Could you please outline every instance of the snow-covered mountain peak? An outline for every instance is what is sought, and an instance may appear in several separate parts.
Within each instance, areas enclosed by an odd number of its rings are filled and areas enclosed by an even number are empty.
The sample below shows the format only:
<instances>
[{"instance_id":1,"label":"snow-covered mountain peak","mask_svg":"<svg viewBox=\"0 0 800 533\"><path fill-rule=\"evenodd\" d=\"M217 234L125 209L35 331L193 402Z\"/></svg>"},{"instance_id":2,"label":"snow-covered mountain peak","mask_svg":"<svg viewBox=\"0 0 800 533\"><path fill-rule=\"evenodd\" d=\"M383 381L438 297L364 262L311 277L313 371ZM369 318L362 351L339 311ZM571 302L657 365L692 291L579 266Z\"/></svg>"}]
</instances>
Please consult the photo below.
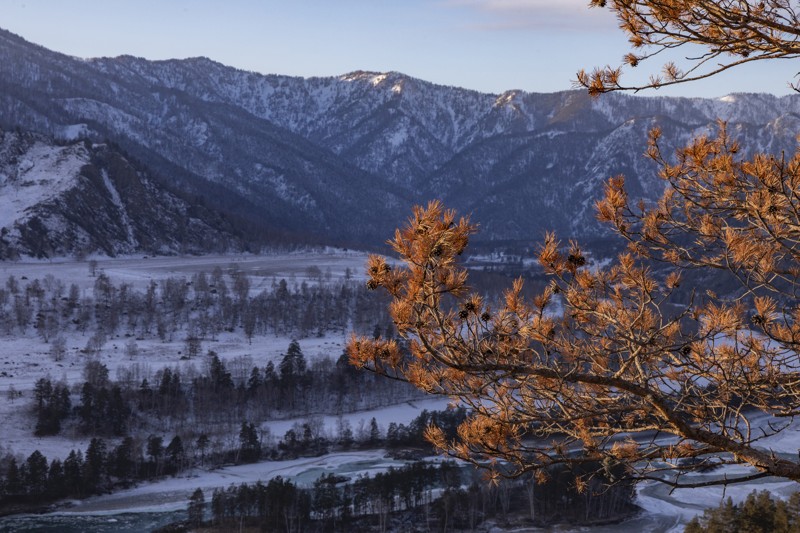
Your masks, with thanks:
<instances>
[{"instance_id":1,"label":"snow-covered mountain peak","mask_svg":"<svg viewBox=\"0 0 800 533\"><path fill-rule=\"evenodd\" d=\"M767 95L736 94L720 99L645 97L614 93L592 100L583 90L546 94L512 90L497 95L439 85L396 72L356 71L339 76L306 78L245 72L204 58L152 61L126 56L79 62L0 31L0 126L20 126L66 139L111 140L177 187L259 227L349 241L383 242L412 204L438 198L465 213L472 213L485 230L484 237L518 240L549 228L576 236L602 234L591 208L609 175L626 174L634 188L632 195L652 196L658 192L655 168L642 157L649 127L662 127L667 154L699 132L713 132L717 118L725 119L746 150L791 151L797 146L793 136L800 127L800 95L778 98Z\"/></svg>"}]
</instances>

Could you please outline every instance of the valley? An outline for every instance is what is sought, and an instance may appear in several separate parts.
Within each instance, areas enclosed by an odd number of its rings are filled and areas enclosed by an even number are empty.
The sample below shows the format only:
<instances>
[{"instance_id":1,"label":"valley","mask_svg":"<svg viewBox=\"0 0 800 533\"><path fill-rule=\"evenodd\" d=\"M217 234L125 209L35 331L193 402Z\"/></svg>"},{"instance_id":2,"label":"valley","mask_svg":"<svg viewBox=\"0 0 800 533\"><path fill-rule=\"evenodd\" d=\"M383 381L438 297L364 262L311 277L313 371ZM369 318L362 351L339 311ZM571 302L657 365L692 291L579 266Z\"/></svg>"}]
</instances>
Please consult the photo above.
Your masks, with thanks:
<instances>
[{"instance_id":1,"label":"valley","mask_svg":"<svg viewBox=\"0 0 800 533\"><path fill-rule=\"evenodd\" d=\"M784 164L798 146L800 96L736 93L715 98L651 97L615 92L595 100L584 90L483 92L429 82L401 72L361 70L314 77L248 72L202 57L156 60L128 55L82 59L40 46L0 28L0 531L144 531L175 523L295 531L367 530L681 532L690 520L730 496L737 503L759 489L787 501L797 484L733 462L754 460L794 473L800 438L794 383L780 382L797 364L797 160ZM417 205L438 206L438 200L477 226L472 234L448 219L419 222L399 237L415 260L417 284L402 275L387 241ZM719 218L657 203L672 186ZM677 473L700 486L676 491L652 479ZM609 224L637 245L653 246L654 255L617 255L626 244ZM760 245L784 231L784 257ZM519 275L524 303L503 293ZM750 481L724 488L705 484L745 475ZM516 465L548 464L545 474L510 470ZM466 266L471 284L463 291L453 264ZM660 131L659 148L642 157L653 129ZM759 164L725 167L723 163L758 155ZM498 477L490 481L481 467L495 457ZM731 134L716 146L709 139L724 130ZM369 251L385 257L368 270ZM432 440L460 461L437 454ZM699 137L693 153L677 151ZM697 168L669 167L690 160Z\"/></svg>"},{"instance_id":2,"label":"valley","mask_svg":"<svg viewBox=\"0 0 800 533\"><path fill-rule=\"evenodd\" d=\"M194 457L187 468L158 480L136 482L133 488L115 488L112 493L62 501L44 515L0 518L0 531L71 531L132 531L183 519L188 498L195 489L202 488L208 495L231 484L265 482L278 476L309 488L320 474L369 475L406 464L407 460L392 459L386 449L324 452L316 457L275 458L237 466L204 464L191 442L203 429L196 417L185 418L172 414L148 420L144 411L128 430L143 446L146 434L156 432L183 434L187 454ZM155 331L144 335L135 323L121 321L118 331L111 333L97 353L88 353L85 347L94 327L81 332L64 325L65 353L54 359L51 342L44 342L36 328L27 328L25 333L16 332L16 323L2 336L3 350L0 359L0 422L5 432L0 452L6 458L16 455L21 463L36 449L50 459L64 460L71 449L87 449L92 437L82 433L76 422L68 422L56 436L35 436L34 398L37 380L46 377L69 386L74 405L78 402L80 384L86 377L86 361L95 361L107 368L111 381L125 382L133 371L156 382L166 367L187 379L203 374L208 364L201 354L186 358L186 325L180 326L167 338L159 338ZM285 280L290 288L334 285L346 282L363 285L365 253L330 249L256 255L97 258L80 261L60 259L1 263L0 276L6 282L0 291L9 291L8 279L18 280L21 290L39 283L51 290L59 284L77 287L81 298L99 298L97 279L107 275L113 287L127 286L131 294L176 279L193 290L200 274L223 270L223 279L245 273L249 282L247 295L254 297ZM381 401L387 405L336 412L322 402L317 408L295 417L287 410L256 420L263 449L274 447L287 432L313 424L318 435L331 444L338 440L343 425L352 428L355 440L363 439L371 420L377 420L378 431L385 436L390 424L408 425L423 411L448 410L449 399L410 395L410 399ZM723 495L722 488L708 489L701 497L696 491L671 493L656 482L639 486L637 502L645 512L609 529L599 525L590 531L679 531L683 524L707 506L715 505ZM263 367L271 363L277 367L297 330L287 335L268 333L247 338L241 326L202 338L203 350L217 353L239 385L248 379L248 365ZM312 369L316 362L341 355L350 325L344 330L330 330L299 338L299 345ZM239 419L223 418L203 423L214 449L236 448ZM752 489L768 488L776 494L793 490L790 482L768 480L727 489L724 493L742 500ZM795 438L788 433L777 447L790 447ZM137 347L135 355L125 348L133 333ZM108 450L121 441L118 437L108 436ZM15 318L4 314L5 328ZM425 460L437 462L443 459L430 455Z\"/></svg>"},{"instance_id":3,"label":"valley","mask_svg":"<svg viewBox=\"0 0 800 533\"><path fill-rule=\"evenodd\" d=\"M358 249L380 247L414 205L438 199L481 225L475 243L509 242L521 249L550 229L565 237L590 241L607 238L611 232L595 219L593 206L609 177L623 174L632 197L655 200L663 189L656 166L643 157L648 131L657 125L662 131L665 152L671 153L697 133L715 131L718 118L726 121L744 148L742 152L792 153L800 123L800 100L795 96L737 94L715 99L654 97L611 94L597 101L579 90L548 94L513 90L492 94L433 84L401 73L357 71L331 77L302 78L241 71L204 58L153 61L127 56L81 60L39 47L3 30L0 34L0 97L0 127L5 131L38 132L57 144L83 142L107 146L118 165L96 164L116 186L126 218L137 223L131 240L101 178L91 208L103 207L108 234L82 235L87 225L73 219L74 234L52 246L34 250L41 257L98 251L105 254L259 251L266 244L340 245ZM163 207L165 217L147 211L140 187L120 187L133 180L127 167L147 176L148 188L175 195L192 206L189 219L201 226L182 228ZM21 214L6 223L7 232L24 226L34 212L42 221L82 209L80 198L70 197ZM35 235L25 242L9 242L4 257L31 253ZM21 162L10 159L4 172L10 176ZM159 222L162 228L147 228L147 221Z\"/></svg>"}]
</instances>

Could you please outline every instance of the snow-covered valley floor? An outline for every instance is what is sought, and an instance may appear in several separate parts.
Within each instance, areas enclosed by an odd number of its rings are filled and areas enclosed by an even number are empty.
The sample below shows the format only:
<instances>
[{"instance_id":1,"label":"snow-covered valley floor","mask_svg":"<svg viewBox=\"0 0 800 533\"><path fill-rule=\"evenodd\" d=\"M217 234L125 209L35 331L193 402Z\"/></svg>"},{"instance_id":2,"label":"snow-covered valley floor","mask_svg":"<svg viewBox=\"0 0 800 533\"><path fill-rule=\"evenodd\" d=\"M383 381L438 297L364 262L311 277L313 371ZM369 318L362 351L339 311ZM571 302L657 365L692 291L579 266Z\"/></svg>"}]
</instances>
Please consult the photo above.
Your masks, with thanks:
<instances>
[{"instance_id":1,"label":"snow-covered valley floor","mask_svg":"<svg viewBox=\"0 0 800 533\"><path fill-rule=\"evenodd\" d=\"M82 352L92 332L66 334L66 354L62 361L54 361L50 354L51 345L42 340L34 329L29 327L26 332L0 336L0 425L3 429L0 441L0 453L9 452L26 457L36 449L49 458L64 458L71 449L86 449L89 439L71 435L42 438L33 437L34 419L30 414L33 386L39 378L48 377L54 381L62 380L71 385L80 382L86 358ZM334 250L326 252L302 252L259 256L242 255L98 259L95 274L104 273L115 283L130 283L135 290L144 291L150 282L176 277L190 279L193 274L203 271L209 273L216 267L224 269L234 267L247 273L251 283L250 294L257 294L277 280L285 279L290 284L315 283L307 274L312 266L336 279L349 275L357 279L363 277L366 254ZM108 368L112 380L133 366L140 365L145 372L153 373L166 366L180 368L185 376L201 371L200 362L182 359L185 348L184 335L177 335L170 340L149 339L137 340L138 353L134 359L125 355L125 337L120 333L106 341L98 360ZM0 287L11 275L21 284L51 276L69 286L75 283L84 295L92 293L96 278L86 261L54 260L30 262L0 262ZM293 338L272 335L254 336L250 342L239 332L222 332L215 340L202 342L203 351L214 350L225 361L242 358L262 367L270 361L276 364ZM298 340L308 361L323 357L338 358L342 353L347 335L341 333Z\"/></svg>"},{"instance_id":2,"label":"snow-covered valley floor","mask_svg":"<svg viewBox=\"0 0 800 533\"><path fill-rule=\"evenodd\" d=\"M131 513L146 515L157 522L185 509L190 493L199 486L206 492L207 502L214 488L266 480L279 475L309 486L321 474L331 472L353 475L380 471L401 462L386 458L384 450L334 453L289 461L271 461L212 469L196 468L178 475L110 494L63 503L55 513L33 518L0 518L0 531L66 531L67 523L76 531L136 531L144 522L129 519ZM31 414L33 385L42 376L74 384L80 382L86 357L82 352L89 335L73 332L66 336L66 357L56 362L50 355L50 347L32 328L25 332L0 337L0 454L11 453L23 458L39 449L48 459L63 458L73 449L86 449L90 439L68 431L56 437L33 437L34 419ZM98 259L96 268L117 283L124 281L143 292L149 283L171 277L191 277L194 273L233 266L249 275L253 294L284 278L290 283L315 282L311 273L322 272L334 279L348 276L362 280L366 255L356 252L330 251L267 255ZM664 485L653 483L640 485L638 503L644 510L642 515L619 525L579 529L594 532L629 531L681 531L685 523L707 507L718 505L723 497L729 496L741 502L752 490L766 489L785 498L797 489L796 483L768 479L735 487L671 491ZM190 376L197 362L182 358L186 342L179 336L172 340L145 339L139 342L135 360L125 354L125 337L110 337L99 357L113 379L134 364L144 365L152 372L165 366L177 367ZM270 361L277 364L292 338L272 335L253 337L250 343L241 332L223 332L215 341L203 341L203 350L215 350L224 361L243 357L262 367ZM69 285L75 282L83 293L92 293L96 278L85 261L0 262L0 284L12 275L19 280L45 279L49 275ZM424 409L437 410L446 408L446 399L434 398L345 415L319 417L325 429L331 433L344 418L356 429L374 417L384 431L389 422L408 423ZM309 361L322 357L338 358L344 348L347 333L328 334L324 336L302 339L298 342ZM800 429L789 429L770 443L778 452L795 453L800 445ZM260 427L278 438L302 419L264 421ZM731 467L709 475L741 472L741 467ZM126 514L127 530L116 520ZM52 524L53 528L43 530L43 524Z\"/></svg>"}]
</instances>

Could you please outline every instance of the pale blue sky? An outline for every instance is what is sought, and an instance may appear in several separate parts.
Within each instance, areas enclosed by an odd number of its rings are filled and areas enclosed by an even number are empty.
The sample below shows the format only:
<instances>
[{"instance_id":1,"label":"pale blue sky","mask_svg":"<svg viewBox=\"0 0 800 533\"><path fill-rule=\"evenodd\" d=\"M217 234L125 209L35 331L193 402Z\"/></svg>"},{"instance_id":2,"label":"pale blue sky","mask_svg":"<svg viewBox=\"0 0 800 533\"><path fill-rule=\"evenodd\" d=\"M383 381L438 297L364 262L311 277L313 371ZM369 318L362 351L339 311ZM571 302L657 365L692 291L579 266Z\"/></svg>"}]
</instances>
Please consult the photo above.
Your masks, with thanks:
<instances>
[{"instance_id":1,"label":"pale blue sky","mask_svg":"<svg viewBox=\"0 0 800 533\"><path fill-rule=\"evenodd\" d=\"M617 63L629 49L610 12L587 9L587 0L71 0L0 0L0 26L47 48L83 58L129 54L154 59L206 56L225 64L256 72L306 76L340 75L354 70L397 71L433 82L496 93L513 88L545 93L570 88L578 69ZM662 89L651 94L699 96L720 96L737 91L789 93L788 84L800 69L796 62L785 61L742 68L701 83ZM645 76L661 66L644 64L639 70Z\"/></svg>"}]
</instances>

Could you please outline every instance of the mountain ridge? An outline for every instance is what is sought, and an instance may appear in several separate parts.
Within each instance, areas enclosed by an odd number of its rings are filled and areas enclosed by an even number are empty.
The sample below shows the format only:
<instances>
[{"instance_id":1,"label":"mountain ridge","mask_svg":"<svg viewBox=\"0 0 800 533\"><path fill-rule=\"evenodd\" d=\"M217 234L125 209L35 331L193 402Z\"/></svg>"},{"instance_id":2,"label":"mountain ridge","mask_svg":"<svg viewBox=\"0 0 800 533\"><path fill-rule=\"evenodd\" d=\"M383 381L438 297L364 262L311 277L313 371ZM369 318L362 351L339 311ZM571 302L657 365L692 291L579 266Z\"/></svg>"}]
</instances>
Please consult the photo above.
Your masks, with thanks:
<instances>
[{"instance_id":1,"label":"mountain ridge","mask_svg":"<svg viewBox=\"0 0 800 533\"><path fill-rule=\"evenodd\" d=\"M396 72L357 71L339 76L305 78L247 72L204 58L154 61L128 56L81 60L53 52L0 30L0 126L17 126L55 136L66 133L96 141L110 139L176 188L206 199L210 206L261 230L306 235L321 242L343 242L373 246L384 241L409 214L411 205L438 198L481 224L478 240L530 240L551 229L566 237L597 239L608 234L595 220L592 206L608 177L625 174L633 196L653 200L661 189L654 167L643 158L650 127L661 126L667 154L699 133L713 131L718 117L726 120L748 154L758 149L773 153L794 152L800 124L800 96L736 94L718 99L655 97L612 94L593 100L584 92L536 93L514 90L491 94L431 83Z\"/></svg>"}]
</instances>

